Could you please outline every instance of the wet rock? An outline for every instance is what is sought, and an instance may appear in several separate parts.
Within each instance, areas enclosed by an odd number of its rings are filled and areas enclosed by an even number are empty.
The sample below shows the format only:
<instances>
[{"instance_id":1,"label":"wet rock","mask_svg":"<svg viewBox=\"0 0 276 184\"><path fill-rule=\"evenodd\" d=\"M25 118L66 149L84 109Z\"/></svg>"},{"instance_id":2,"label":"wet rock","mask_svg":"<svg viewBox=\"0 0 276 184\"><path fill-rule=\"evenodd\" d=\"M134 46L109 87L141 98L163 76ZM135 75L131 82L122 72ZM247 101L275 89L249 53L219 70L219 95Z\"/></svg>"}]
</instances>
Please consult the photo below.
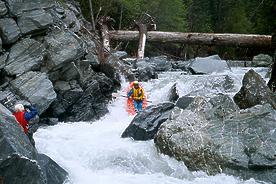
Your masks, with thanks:
<instances>
[{"instance_id":1,"label":"wet rock","mask_svg":"<svg viewBox=\"0 0 276 184\"><path fill-rule=\"evenodd\" d=\"M32 104L36 104L38 109L39 109L39 113L43 113L50 105L56 98L56 94L53 87L52 82L50 81L45 73L35 72L31 71L22 75L11 82L11 85L13 89L18 95L24 99L26 99L32 103Z\"/></svg>"},{"instance_id":2,"label":"wet rock","mask_svg":"<svg viewBox=\"0 0 276 184\"><path fill-rule=\"evenodd\" d=\"M23 12L27 12L31 10L44 9L48 9L54 7L56 4L57 3L53 0L19 0L21 1L13 0L6 0L7 6L9 9L10 13L14 16L20 16Z\"/></svg>"},{"instance_id":3,"label":"wet rock","mask_svg":"<svg viewBox=\"0 0 276 184\"><path fill-rule=\"evenodd\" d=\"M1 37L4 45L5 44L11 44L16 42L21 35L21 34L20 30L15 21L11 18L3 18L1 19L0 20L0 29Z\"/></svg>"},{"instance_id":4,"label":"wet rock","mask_svg":"<svg viewBox=\"0 0 276 184\"><path fill-rule=\"evenodd\" d=\"M153 64L154 68L154 70L158 72L162 72L171 70L172 66L171 62L168 60L167 56L156 56L158 57L154 57L150 58L150 62Z\"/></svg>"},{"instance_id":5,"label":"wet rock","mask_svg":"<svg viewBox=\"0 0 276 184\"><path fill-rule=\"evenodd\" d=\"M137 66L136 76L139 81L147 81L151 79L156 79L158 77L156 72L155 71L155 65L149 62L145 59L146 60L138 60L136 64Z\"/></svg>"},{"instance_id":6,"label":"wet rock","mask_svg":"<svg viewBox=\"0 0 276 184\"><path fill-rule=\"evenodd\" d=\"M51 184L63 184L67 179L67 175L69 174L54 161L49 157L46 155L42 154L38 154L37 159L37 161L42 171L46 178L46 183Z\"/></svg>"},{"instance_id":7,"label":"wet rock","mask_svg":"<svg viewBox=\"0 0 276 184\"><path fill-rule=\"evenodd\" d=\"M25 12L24 11L20 17L19 17L17 22L22 34L25 34L23 35L34 33L40 31L45 30L53 23L53 19L51 15L50 14L45 12L43 9L38 9L40 10L36 10Z\"/></svg>"},{"instance_id":8,"label":"wet rock","mask_svg":"<svg viewBox=\"0 0 276 184\"><path fill-rule=\"evenodd\" d=\"M121 137L123 138L130 137L134 139L135 140L148 140L153 139L159 128L162 123L166 121L169 117L171 112L174 107L174 103L161 103L161 104L149 106L141 112L137 114L128 127L126 128Z\"/></svg>"},{"instance_id":9,"label":"wet rock","mask_svg":"<svg viewBox=\"0 0 276 184\"><path fill-rule=\"evenodd\" d=\"M48 60L47 67L50 69L59 68L63 66L84 56L85 51L84 48L83 41L78 38L75 34L69 31L55 31L45 37L45 41L47 46L48 54L47 53L48 58L49 62Z\"/></svg>"},{"instance_id":10,"label":"wet rock","mask_svg":"<svg viewBox=\"0 0 276 184\"><path fill-rule=\"evenodd\" d=\"M273 130L276 128L276 112L271 106L267 104L263 106L256 106L246 111L235 112L235 108L231 108L232 112L222 118L216 115L225 112L229 112L227 109L228 105L219 107L220 101L214 99L213 107L217 107L215 111L210 108L207 108L209 103L202 103L208 105L203 108L200 101L191 104L187 109L183 110L176 108L173 111L169 120L162 124L156 136L155 141L156 145L161 152L184 162L187 167L192 170L202 170L210 174L224 173L234 175L244 179L255 178L255 179L274 183L276 178L275 169L276 163L274 157L275 157L276 135ZM214 116L207 119L206 116L210 111ZM226 106L225 111L221 109ZM213 113L216 111L221 113Z\"/></svg>"},{"instance_id":11,"label":"wet rock","mask_svg":"<svg viewBox=\"0 0 276 184\"><path fill-rule=\"evenodd\" d=\"M6 15L8 11L7 6L6 8L5 2L1 1L0 2L0 17L2 17Z\"/></svg>"},{"instance_id":12,"label":"wet rock","mask_svg":"<svg viewBox=\"0 0 276 184\"><path fill-rule=\"evenodd\" d=\"M40 43L32 39L27 38L20 41L13 45L10 51L10 53L4 69L9 75L20 75L28 71L33 70L39 70L41 64L45 55L46 51L46 49L43 44Z\"/></svg>"},{"instance_id":13,"label":"wet rock","mask_svg":"<svg viewBox=\"0 0 276 184\"><path fill-rule=\"evenodd\" d=\"M176 103L176 106L181 109L185 109L194 101L195 97L183 96L179 98Z\"/></svg>"},{"instance_id":14,"label":"wet rock","mask_svg":"<svg viewBox=\"0 0 276 184\"><path fill-rule=\"evenodd\" d=\"M202 58L200 57L194 58L196 59L192 61L189 67L189 71L190 70L192 74L209 74L215 72L222 72L226 70L230 70L228 66L226 61L219 59L221 58L217 55L215 55L211 56Z\"/></svg>"},{"instance_id":15,"label":"wet rock","mask_svg":"<svg viewBox=\"0 0 276 184\"><path fill-rule=\"evenodd\" d=\"M252 61L252 66L255 67L267 67L271 66L272 63L273 65L272 57L268 55L262 54L260 54L256 56L255 55Z\"/></svg>"},{"instance_id":16,"label":"wet rock","mask_svg":"<svg viewBox=\"0 0 276 184\"><path fill-rule=\"evenodd\" d=\"M203 75L202 75L195 77L191 75L189 76L192 76L187 78L187 82L192 83L192 85L190 85L190 89L186 89L184 90L191 91L186 95L191 96L212 96L217 93L232 93L237 91L236 87L235 89L234 81L231 76L227 75L212 75L212 77L206 77Z\"/></svg>"},{"instance_id":17,"label":"wet rock","mask_svg":"<svg viewBox=\"0 0 276 184\"><path fill-rule=\"evenodd\" d=\"M47 181L45 177L41 171L40 167L35 160L32 160L17 154L14 154L9 157L1 162L0 160L0 174L3 179L4 177L4 182L7 183L11 184L26 183L33 184L37 183L41 184L43 183L47 184Z\"/></svg>"},{"instance_id":18,"label":"wet rock","mask_svg":"<svg viewBox=\"0 0 276 184\"><path fill-rule=\"evenodd\" d=\"M259 104L263 104L267 103L271 104L272 107L276 109L276 97L273 93L268 87L265 82L260 75L256 73L253 69L251 69L245 74L242 82L242 86L239 92L234 96L234 100L237 105L242 109L244 109L252 107Z\"/></svg>"},{"instance_id":19,"label":"wet rock","mask_svg":"<svg viewBox=\"0 0 276 184\"><path fill-rule=\"evenodd\" d=\"M175 102L177 101L179 97L178 92L176 87L176 83L170 88L168 96L169 101L174 103Z\"/></svg>"}]
</instances>

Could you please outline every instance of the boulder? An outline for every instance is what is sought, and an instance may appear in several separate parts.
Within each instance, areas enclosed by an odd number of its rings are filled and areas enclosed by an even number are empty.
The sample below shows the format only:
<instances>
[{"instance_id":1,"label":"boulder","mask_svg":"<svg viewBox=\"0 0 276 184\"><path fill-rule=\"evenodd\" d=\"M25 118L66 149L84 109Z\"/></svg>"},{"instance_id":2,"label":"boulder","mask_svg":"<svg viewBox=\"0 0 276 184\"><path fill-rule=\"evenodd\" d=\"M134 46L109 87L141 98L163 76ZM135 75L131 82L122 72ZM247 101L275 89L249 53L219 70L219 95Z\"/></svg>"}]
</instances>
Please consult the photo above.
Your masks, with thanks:
<instances>
[{"instance_id":1,"label":"boulder","mask_svg":"<svg viewBox=\"0 0 276 184\"><path fill-rule=\"evenodd\" d=\"M46 53L46 49L43 44L39 43L39 42L32 39L27 38L18 42L11 47L10 53L8 59L4 68L8 75L20 75L31 70L39 70L41 64L43 60Z\"/></svg>"},{"instance_id":2,"label":"boulder","mask_svg":"<svg viewBox=\"0 0 276 184\"><path fill-rule=\"evenodd\" d=\"M179 84L179 91L188 91L187 96L212 96L216 94L217 93L233 93L237 91L238 90L235 85L234 80L232 76L226 75L212 75L212 77L207 77L203 75L199 75L196 77L192 75L188 75L184 82L183 83L187 82L190 84L188 88L187 87L183 88L183 85Z\"/></svg>"},{"instance_id":3,"label":"boulder","mask_svg":"<svg viewBox=\"0 0 276 184\"><path fill-rule=\"evenodd\" d=\"M178 99L176 103L176 106L181 109L185 109L194 101L195 97L183 96L179 98Z\"/></svg>"},{"instance_id":4,"label":"boulder","mask_svg":"<svg viewBox=\"0 0 276 184\"><path fill-rule=\"evenodd\" d=\"M60 68L64 66L70 62L74 61L84 56L85 51L84 48L84 42L76 35L68 30L66 31L58 30L60 31L55 31L45 37L45 42L47 46L47 48L48 54L47 52L48 59L47 66L50 70Z\"/></svg>"},{"instance_id":5,"label":"boulder","mask_svg":"<svg viewBox=\"0 0 276 184\"><path fill-rule=\"evenodd\" d=\"M163 153L185 162L185 165L191 170L202 170L211 175L219 173L224 173L240 177L244 179L254 178L255 179L275 183L276 175L275 149L276 143L276 135L273 130L276 128L276 112L269 104L256 106L246 111L235 111L235 108L231 108L233 113L226 114L222 120L220 114L228 111L229 105L216 106L222 103L218 100L213 99L215 102L216 111L212 108L201 107L202 100L191 104L187 109L183 110L176 107L172 112L169 120L162 124L155 138L155 143L158 149ZM216 116L209 116L209 120L205 117L208 112ZM217 111L221 113L211 113ZM225 112L222 108L226 107ZM232 101L231 106L234 107Z\"/></svg>"},{"instance_id":6,"label":"boulder","mask_svg":"<svg viewBox=\"0 0 276 184\"><path fill-rule=\"evenodd\" d=\"M146 59L142 60L137 60L136 66L137 66L136 74L136 78L140 81L147 81L151 79L155 79L158 78L157 73L155 71L155 65L152 63L148 62L148 60Z\"/></svg>"},{"instance_id":7,"label":"boulder","mask_svg":"<svg viewBox=\"0 0 276 184\"><path fill-rule=\"evenodd\" d=\"M14 16L20 16L23 12L27 12L31 10L44 9L48 9L54 7L56 4L55 0L6 0L7 7L9 8L10 13Z\"/></svg>"},{"instance_id":8,"label":"boulder","mask_svg":"<svg viewBox=\"0 0 276 184\"><path fill-rule=\"evenodd\" d=\"M44 154L38 154L37 159L38 165L39 165L42 172L45 176L46 180L46 183L51 184L64 184L67 179L68 173L62 168L53 160L51 158Z\"/></svg>"},{"instance_id":9,"label":"boulder","mask_svg":"<svg viewBox=\"0 0 276 184\"><path fill-rule=\"evenodd\" d=\"M55 92L51 81L50 81L45 73L35 72L31 71L22 75L11 82L11 85L13 89L20 97L29 101L37 106L40 114L44 112L56 98L57 97Z\"/></svg>"},{"instance_id":10,"label":"boulder","mask_svg":"<svg viewBox=\"0 0 276 184\"><path fill-rule=\"evenodd\" d=\"M268 55L263 54L259 54L259 55L253 57L252 64L253 67L270 67L273 63L272 57Z\"/></svg>"},{"instance_id":11,"label":"boulder","mask_svg":"<svg viewBox=\"0 0 276 184\"><path fill-rule=\"evenodd\" d=\"M260 75L256 73L253 69L251 69L245 74L242 82L242 86L239 92L234 96L234 100L237 105L242 109L244 109L252 107L259 104L263 104L267 103L271 104L272 107L276 109L276 98L275 94L271 91L264 81Z\"/></svg>"},{"instance_id":12,"label":"boulder","mask_svg":"<svg viewBox=\"0 0 276 184\"><path fill-rule=\"evenodd\" d=\"M154 70L158 72L162 72L171 70L172 66L171 61L168 60L167 56L156 56L158 57L154 57L150 58L150 62L154 65Z\"/></svg>"},{"instance_id":13,"label":"boulder","mask_svg":"<svg viewBox=\"0 0 276 184\"><path fill-rule=\"evenodd\" d=\"M28 138L22 130L19 125L10 111L0 104L0 145L1 152L0 153L0 176L4 179L4 183L15 184L21 183L40 184L64 183L67 178L67 172L51 159L47 156L42 154L38 154L36 149L32 146Z\"/></svg>"},{"instance_id":14,"label":"boulder","mask_svg":"<svg viewBox=\"0 0 276 184\"><path fill-rule=\"evenodd\" d=\"M65 12L65 17L61 20L65 23L67 27L68 28L73 32L79 32L80 30L80 23L75 14L73 11L66 9Z\"/></svg>"},{"instance_id":15,"label":"boulder","mask_svg":"<svg viewBox=\"0 0 276 184\"><path fill-rule=\"evenodd\" d=\"M204 57L205 58L198 57L193 60L190 65L189 68L192 74L208 74L216 72L223 72L226 70L228 70L229 72L230 68L228 66L226 61L225 60L221 60L219 56L217 55L212 55L214 56Z\"/></svg>"},{"instance_id":16,"label":"boulder","mask_svg":"<svg viewBox=\"0 0 276 184\"><path fill-rule=\"evenodd\" d=\"M4 183L15 184L23 183L34 184L45 184L48 182L47 181L44 175L36 161L20 155L18 154L13 154L10 156L1 162L0 160L0 176L4 179Z\"/></svg>"},{"instance_id":17,"label":"boulder","mask_svg":"<svg viewBox=\"0 0 276 184\"><path fill-rule=\"evenodd\" d=\"M134 139L135 140L148 140L153 139L159 128L162 123L166 121L169 117L173 108L174 108L174 104L172 103L166 102L168 103L163 103L155 105L150 106L145 109L141 112L137 114L128 127L126 128L121 137L123 138L130 137Z\"/></svg>"},{"instance_id":18,"label":"boulder","mask_svg":"<svg viewBox=\"0 0 276 184\"><path fill-rule=\"evenodd\" d=\"M8 11L7 6L6 8L5 2L1 1L0 2L0 17L2 17L6 15Z\"/></svg>"},{"instance_id":19,"label":"boulder","mask_svg":"<svg viewBox=\"0 0 276 184\"><path fill-rule=\"evenodd\" d=\"M168 97L169 101L174 103L175 102L178 100L179 96L176 86L176 82L170 89L168 95Z\"/></svg>"},{"instance_id":20,"label":"boulder","mask_svg":"<svg viewBox=\"0 0 276 184\"><path fill-rule=\"evenodd\" d=\"M0 32L3 43L4 44L11 44L16 42L21 35L20 29L19 28L14 19L10 18L4 18L0 19Z\"/></svg>"},{"instance_id":21,"label":"boulder","mask_svg":"<svg viewBox=\"0 0 276 184\"><path fill-rule=\"evenodd\" d=\"M189 61L176 61L172 63L172 68L175 69L179 69L183 71L188 71L188 68L191 63L190 59Z\"/></svg>"},{"instance_id":22,"label":"boulder","mask_svg":"<svg viewBox=\"0 0 276 184\"><path fill-rule=\"evenodd\" d=\"M38 9L40 10L36 10L25 12L23 12L21 16L18 18L17 22L22 34L26 35L27 34L35 33L40 31L45 30L53 23L53 19L51 15L50 14L45 12L43 9Z\"/></svg>"}]
</instances>

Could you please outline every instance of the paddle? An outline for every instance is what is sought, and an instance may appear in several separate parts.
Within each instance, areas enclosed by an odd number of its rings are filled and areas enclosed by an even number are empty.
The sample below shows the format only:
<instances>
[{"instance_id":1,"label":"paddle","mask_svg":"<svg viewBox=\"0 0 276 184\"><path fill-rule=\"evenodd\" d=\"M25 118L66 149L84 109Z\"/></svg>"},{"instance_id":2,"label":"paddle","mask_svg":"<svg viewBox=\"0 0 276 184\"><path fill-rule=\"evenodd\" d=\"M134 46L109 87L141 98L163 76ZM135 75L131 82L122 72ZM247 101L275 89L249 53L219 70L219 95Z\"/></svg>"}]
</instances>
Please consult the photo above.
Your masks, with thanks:
<instances>
[{"instance_id":1,"label":"paddle","mask_svg":"<svg viewBox=\"0 0 276 184\"><path fill-rule=\"evenodd\" d=\"M119 95L119 97L116 93L112 93L112 97L115 98L120 97L129 98L127 96L123 95ZM145 100L149 103L153 103L153 102L149 100Z\"/></svg>"}]
</instances>

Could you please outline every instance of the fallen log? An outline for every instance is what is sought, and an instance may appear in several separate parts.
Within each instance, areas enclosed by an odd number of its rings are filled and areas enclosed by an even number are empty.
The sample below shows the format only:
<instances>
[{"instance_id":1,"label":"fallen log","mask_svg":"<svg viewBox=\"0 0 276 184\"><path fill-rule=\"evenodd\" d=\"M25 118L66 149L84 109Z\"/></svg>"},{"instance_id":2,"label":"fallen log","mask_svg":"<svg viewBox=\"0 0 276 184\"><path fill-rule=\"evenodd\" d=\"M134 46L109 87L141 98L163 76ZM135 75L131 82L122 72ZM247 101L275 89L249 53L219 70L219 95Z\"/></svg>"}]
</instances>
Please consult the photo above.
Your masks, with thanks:
<instances>
[{"instance_id":1,"label":"fallen log","mask_svg":"<svg viewBox=\"0 0 276 184\"><path fill-rule=\"evenodd\" d=\"M271 35L263 35L241 34L233 34L227 33L223 34L211 33L191 33L171 32L149 31L147 33L147 40L157 42L176 42L194 45L215 45L222 46L245 47L254 47L267 48L271 48ZM139 41L139 31L123 31L119 30L117 31L109 31L109 36L111 40L126 41Z\"/></svg>"}]
</instances>

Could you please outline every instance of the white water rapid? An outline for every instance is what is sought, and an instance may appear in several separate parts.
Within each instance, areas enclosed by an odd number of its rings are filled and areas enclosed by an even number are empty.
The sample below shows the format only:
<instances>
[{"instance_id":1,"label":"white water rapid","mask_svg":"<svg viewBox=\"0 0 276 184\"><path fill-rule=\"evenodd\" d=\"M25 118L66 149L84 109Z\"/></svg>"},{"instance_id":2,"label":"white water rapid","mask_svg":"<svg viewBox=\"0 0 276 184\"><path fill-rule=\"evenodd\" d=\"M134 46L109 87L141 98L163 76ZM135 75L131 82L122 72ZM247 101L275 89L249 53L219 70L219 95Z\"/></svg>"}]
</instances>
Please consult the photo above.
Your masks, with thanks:
<instances>
[{"instance_id":1,"label":"white water rapid","mask_svg":"<svg viewBox=\"0 0 276 184\"><path fill-rule=\"evenodd\" d=\"M41 128L34 135L36 146L39 152L47 154L66 170L69 174L69 183L76 184L223 184L256 184L257 182L253 179L242 181L241 179L223 174L219 174L214 176L209 176L202 172L194 172L188 171L184 163L164 155L158 153L154 145L153 140L147 141L134 141L128 138L124 139L120 138L121 134L131 121L133 117L129 116L125 110L125 98L118 98L109 105L109 113L99 120L94 122L59 123L58 125ZM159 79L153 80L143 84L148 97L154 103L158 103L166 100L169 88L177 81L177 87L180 91L180 96L192 92L210 94L224 92L219 82L223 75L228 74L234 81L234 90L225 91L231 95L239 90L243 75L249 68L235 68L230 72L222 74L214 74L206 76L199 76L183 75L179 72L167 72L159 75ZM264 76L267 69L259 68L254 70ZM128 84L123 82L123 90ZM126 91L122 90L118 93L125 94Z\"/></svg>"}]
</instances>

